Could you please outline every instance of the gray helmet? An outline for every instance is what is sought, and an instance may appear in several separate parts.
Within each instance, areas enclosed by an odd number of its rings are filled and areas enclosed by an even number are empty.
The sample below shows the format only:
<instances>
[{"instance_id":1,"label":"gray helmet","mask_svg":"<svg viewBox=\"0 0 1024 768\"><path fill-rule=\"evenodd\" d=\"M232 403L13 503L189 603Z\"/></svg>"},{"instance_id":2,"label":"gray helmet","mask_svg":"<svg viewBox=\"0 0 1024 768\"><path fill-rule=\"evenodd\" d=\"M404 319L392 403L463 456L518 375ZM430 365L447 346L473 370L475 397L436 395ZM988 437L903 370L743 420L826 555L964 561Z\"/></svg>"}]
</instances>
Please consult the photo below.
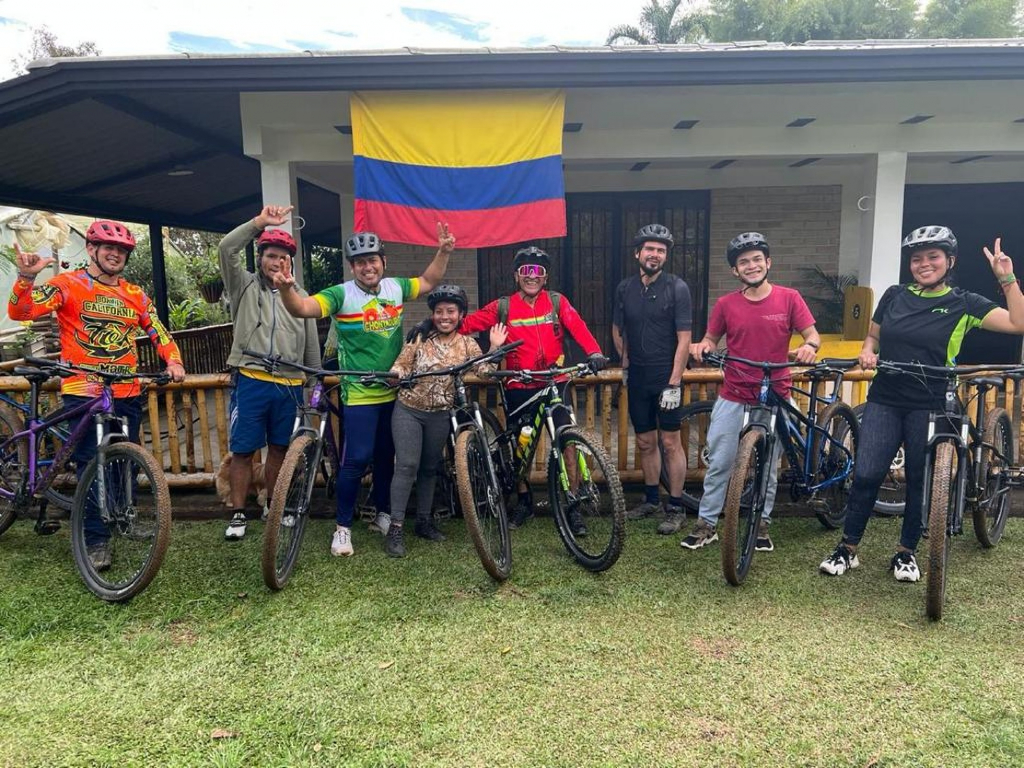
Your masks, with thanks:
<instances>
[{"instance_id":1,"label":"gray helmet","mask_svg":"<svg viewBox=\"0 0 1024 768\"><path fill-rule=\"evenodd\" d=\"M728 262L731 267L735 268L736 262L740 255L751 250L761 250L766 258L770 258L770 252L769 245L764 235L758 232L751 231L739 234L730 241L727 247L726 256Z\"/></svg>"},{"instance_id":2,"label":"gray helmet","mask_svg":"<svg viewBox=\"0 0 1024 768\"><path fill-rule=\"evenodd\" d=\"M649 224L639 229L633 240L634 246L639 248L644 242L652 241L661 243L670 249L674 246L674 237L667 227L660 224Z\"/></svg>"},{"instance_id":3,"label":"gray helmet","mask_svg":"<svg viewBox=\"0 0 1024 768\"><path fill-rule=\"evenodd\" d=\"M908 254L921 249L932 247L942 249L949 256L956 257L958 246L956 237L948 227L936 225L932 225L918 228L907 234L902 243L901 253Z\"/></svg>"},{"instance_id":4,"label":"gray helmet","mask_svg":"<svg viewBox=\"0 0 1024 768\"><path fill-rule=\"evenodd\" d=\"M379 255L384 256L384 248L378 236L372 232L358 232L353 234L346 240L344 249L345 257L351 262L356 258L362 256Z\"/></svg>"},{"instance_id":5,"label":"gray helmet","mask_svg":"<svg viewBox=\"0 0 1024 768\"><path fill-rule=\"evenodd\" d=\"M468 308L468 300L466 292L461 286L448 284L438 286L428 293L426 298L429 308L433 311L438 303L447 302L456 304L463 313L467 312Z\"/></svg>"},{"instance_id":6,"label":"gray helmet","mask_svg":"<svg viewBox=\"0 0 1024 768\"><path fill-rule=\"evenodd\" d=\"M550 272L551 262L549 255L543 250L533 246L519 250L515 255L513 262L513 269L517 271L520 266L527 265L540 265Z\"/></svg>"}]
</instances>

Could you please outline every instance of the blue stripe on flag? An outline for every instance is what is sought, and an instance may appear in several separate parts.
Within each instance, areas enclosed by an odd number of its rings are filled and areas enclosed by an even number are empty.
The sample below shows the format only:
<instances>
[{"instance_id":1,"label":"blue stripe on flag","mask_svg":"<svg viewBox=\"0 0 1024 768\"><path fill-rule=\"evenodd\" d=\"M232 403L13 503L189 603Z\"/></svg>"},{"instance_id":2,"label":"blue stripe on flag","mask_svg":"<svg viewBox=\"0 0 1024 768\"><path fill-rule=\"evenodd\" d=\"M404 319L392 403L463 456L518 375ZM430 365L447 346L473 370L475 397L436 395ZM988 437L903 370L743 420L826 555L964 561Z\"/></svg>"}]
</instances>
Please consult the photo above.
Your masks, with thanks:
<instances>
[{"instance_id":1,"label":"blue stripe on flag","mask_svg":"<svg viewBox=\"0 0 1024 768\"><path fill-rule=\"evenodd\" d=\"M476 210L498 208L564 197L564 187L561 156L557 155L500 166L452 168L410 165L367 158L357 155L354 159L355 187L361 199L400 205L441 210Z\"/></svg>"}]
</instances>

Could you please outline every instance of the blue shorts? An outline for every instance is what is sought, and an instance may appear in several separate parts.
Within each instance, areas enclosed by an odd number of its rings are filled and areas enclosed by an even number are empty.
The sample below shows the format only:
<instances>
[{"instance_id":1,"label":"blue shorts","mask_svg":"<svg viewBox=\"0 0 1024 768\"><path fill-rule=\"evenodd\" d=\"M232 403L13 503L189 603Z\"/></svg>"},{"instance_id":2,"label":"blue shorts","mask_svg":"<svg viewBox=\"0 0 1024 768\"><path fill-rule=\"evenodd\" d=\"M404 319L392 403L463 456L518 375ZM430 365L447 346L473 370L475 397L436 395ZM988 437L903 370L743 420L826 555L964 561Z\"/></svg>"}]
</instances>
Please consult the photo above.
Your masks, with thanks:
<instances>
[{"instance_id":1,"label":"blue shorts","mask_svg":"<svg viewBox=\"0 0 1024 768\"><path fill-rule=\"evenodd\" d=\"M287 446L294 428L297 408L302 398L302 385L291 386L262 380L238 374L230 398L229 448L233 454L249 454L261 449L266 445Z\"/></svg>"}]
</instances>

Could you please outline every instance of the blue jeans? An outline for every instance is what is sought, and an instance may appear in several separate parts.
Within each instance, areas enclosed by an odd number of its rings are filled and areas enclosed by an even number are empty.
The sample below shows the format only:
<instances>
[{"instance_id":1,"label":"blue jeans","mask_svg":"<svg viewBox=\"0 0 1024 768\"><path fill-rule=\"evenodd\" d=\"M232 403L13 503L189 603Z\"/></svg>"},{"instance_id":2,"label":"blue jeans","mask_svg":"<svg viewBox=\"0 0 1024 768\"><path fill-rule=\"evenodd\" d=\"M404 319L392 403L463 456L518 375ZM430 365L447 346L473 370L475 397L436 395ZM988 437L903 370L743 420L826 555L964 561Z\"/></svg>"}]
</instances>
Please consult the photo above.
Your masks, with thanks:
<instances>
[{"instance_id":1,"label":"blue jeans","mask_svg":"<svg viewBox=\"0 0 1024 768\"><path fill-rule=\"evenodd\" d=\"M855 461L854 476L848 501L842 541L854 545L859 544L876 501L879 489L901 444L905 444L906 503L899 545L911 551L915 550L920 540L923 520L924 471L929 409L905 409L869 402L864 411Z\"/></svg>"},{"instance_id":2,"label":"blue jeans","mask_svg":"<svg viewBox=\"0 0 1024 768\"><path fill-rule=\"evenodd\" d=\"M337 507L336 521L339 526L352 527L355 505L361 479L368 465L373 461L373 501L377 511L390 513L390 492L394 471L395 450L392 435L392 420L395 402L367 405L343 405L344 429L344 441L336 483Z\"/></svg>"},{"instance_id":3,"label":"blue jeans","mask_svg":"<svg viewBox=\"0 0 1024 768\"><path fill-rule=\"evenodd\" d=\"M138 444L141 424L142 399L138 397L114 399L114 410L117 415L127 420L129 440ZM108 540L111 534L100 517L95 500L91 496L87 503L84 526L86 545L90 546ZM96 455L98 450L94 429L90 429L74 447L72 457L76 463L76 474L80 482L86 466ZM84 404L93 398L65 394L62 398L64 407L71 408ZM69 429L73 429L75 425L69 422Z\"/></svg>"}]
</instances>

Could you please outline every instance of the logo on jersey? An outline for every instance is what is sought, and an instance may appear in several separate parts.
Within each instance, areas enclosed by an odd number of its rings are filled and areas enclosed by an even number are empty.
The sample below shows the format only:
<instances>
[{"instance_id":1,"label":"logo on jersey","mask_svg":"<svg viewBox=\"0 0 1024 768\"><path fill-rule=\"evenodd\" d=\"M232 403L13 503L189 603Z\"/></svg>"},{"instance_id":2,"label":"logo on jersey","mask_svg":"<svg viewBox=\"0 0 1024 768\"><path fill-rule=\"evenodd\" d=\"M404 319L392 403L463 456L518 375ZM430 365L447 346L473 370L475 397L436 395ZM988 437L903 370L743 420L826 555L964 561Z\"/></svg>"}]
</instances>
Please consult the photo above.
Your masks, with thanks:
<instances>
[{"instance_id":1,"label":"logo on jersey","mask_svg":"<svg viewBox=\"0 0 1024 768\"><path fill-rule=\"evenodd\" d=\"M943 307L939 307L932 310L930 311L933 313L948 314L949 310L948 308Z\"/></svg>"},{"instance_id":2,"label":"logo on jersey","mask_svg":"<svg viewBox=\"0 0 1024 768\"><path fill-rule=\"evenodd\" d=\"M363 320L363 330L368 333L375 333L382 336L389 337L401 327L401 309L395 302L376 297L362 306Z\"/></svg>"}]
</instances>

